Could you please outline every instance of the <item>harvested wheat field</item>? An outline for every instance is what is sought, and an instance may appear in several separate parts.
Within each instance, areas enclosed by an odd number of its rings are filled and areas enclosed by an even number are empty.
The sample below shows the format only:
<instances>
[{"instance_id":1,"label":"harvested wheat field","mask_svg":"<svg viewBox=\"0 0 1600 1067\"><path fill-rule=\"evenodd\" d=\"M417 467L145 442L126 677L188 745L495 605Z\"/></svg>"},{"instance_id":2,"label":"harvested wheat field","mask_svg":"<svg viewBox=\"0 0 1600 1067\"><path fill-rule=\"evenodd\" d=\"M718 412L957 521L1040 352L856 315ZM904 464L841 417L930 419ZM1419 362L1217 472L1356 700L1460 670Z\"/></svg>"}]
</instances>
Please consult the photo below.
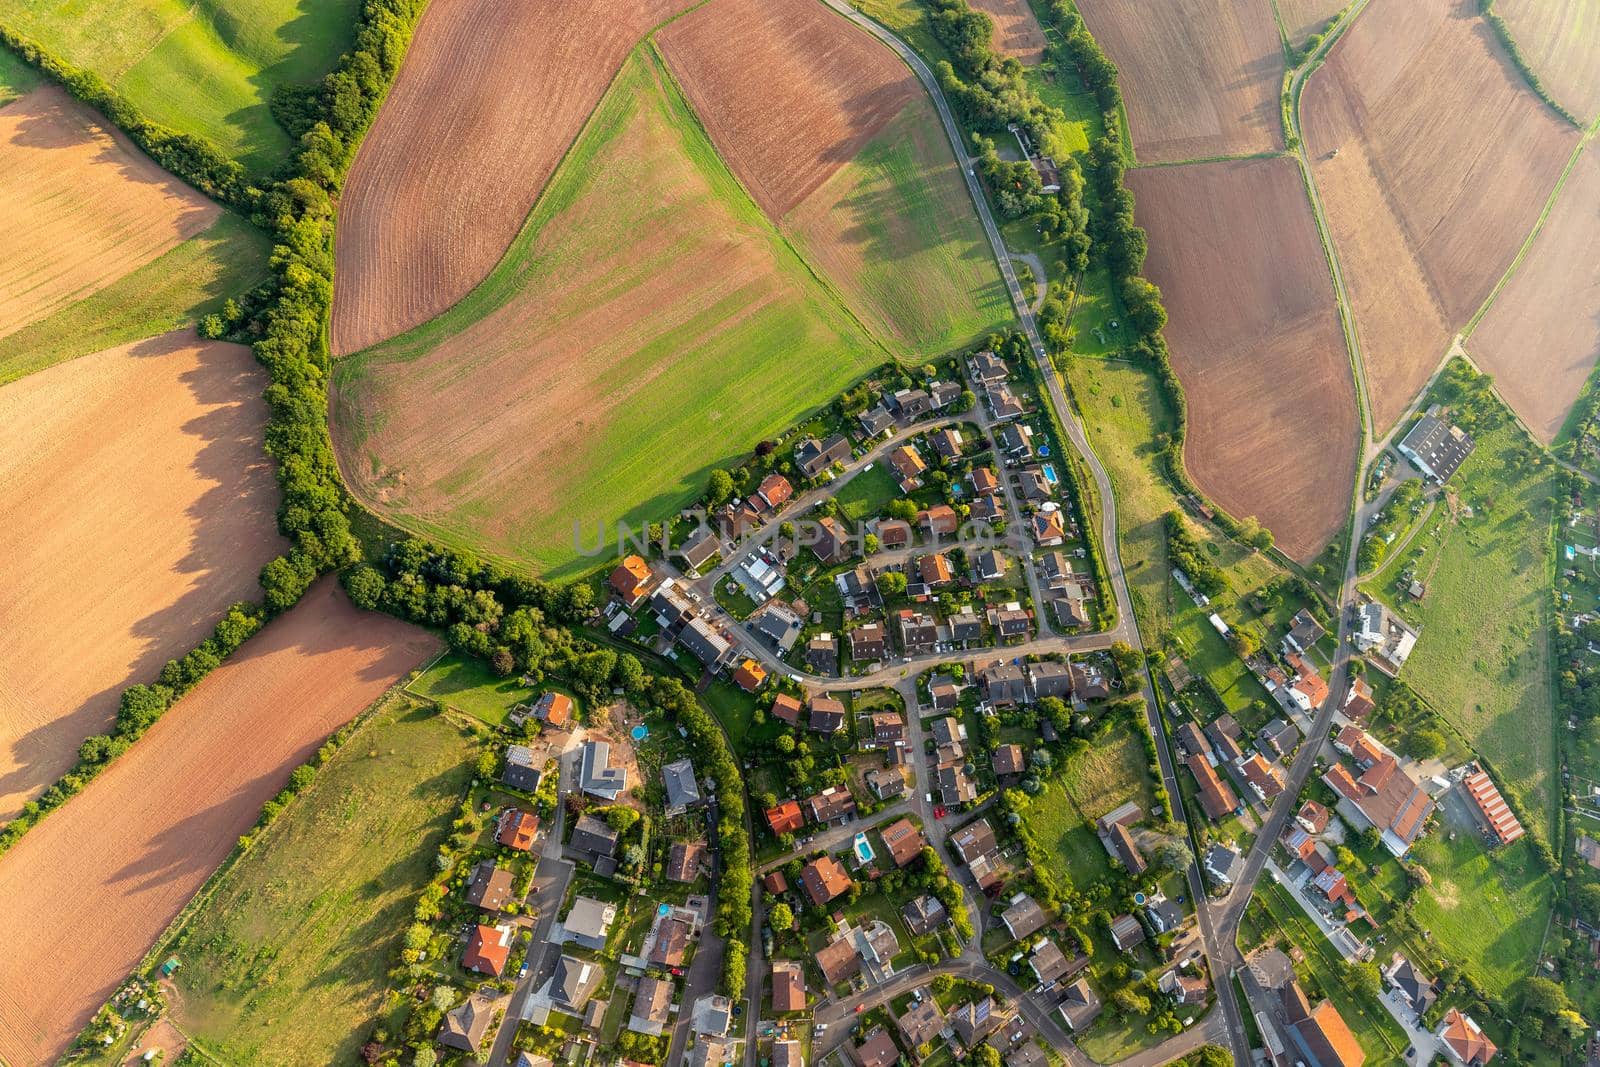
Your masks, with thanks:
<instances>
[{"instance_id":1,"label":"harvested wheat field","mask_svg":"<svg viewBox=\"0 0 1600 1067\"><path fill-rule=\"evenodd\" d=\"M263 630L184 698L81 794L45 819L0 860L0 931L9 949L0 961L0 1058L14 1067L54 1061L258 817L262 804L284 786L291 770L308 759L327 737L438 648L429 633L384 615L356 611L330 577L313 587L296 607Z\"/></svg>"},{"instance_id":2,"label":"harvested wheat field","mask_svg":"<svg viewBox=\"0 0 1600 1067\"><path fill-rule=\"evenodd\" d=\"M494 0L442 0L428 5L396 82L357 155L340 204L331 344L336 356L360 350L434 318L481 283L505 253L552 174L633 46L655 25L693 0L550 0L538 3L501 3Z\"/></svg>"},{"instance_id":3,"label":"harvested wheat field","mask_svg":"<svg viewBox=\"0 0 1600 1067\"><path fill-rule=\"evenodd\" d=\"M1162 289L1170 318L1166 329L1173 365L1185 387L1190 415L1184 460L1205 493L1236 517L1256 515L1288 555L1304 562L1316 556L1344 523L1353 490L1359 434L1355 388L1325 258L1296 163L1285 158L1129 170L1127 181L1136 198L1137 222L1149 232L1148 277Z\"/></svg>"},{"instance_id":4,"label":"harvested wheat field","mask_svg":"<svg viewBox=\"0 0 1600 1067\"><path fill-rule=\"evenodd\" d=\"M1468 0L1374 0L1338 42L1304 91L1302 105L1304 136L1354 310L1376 430L1381 434L1392 425L1443 358L1451 337L1479 308L1531 230L1579 135L1526 87Z\"/></svg>"},{"instance_id":5,"label":"harvested wheat field","mask_svg":"<svg viewBox=\"0 0 1600 1067\"><path fill-rule=\"evenodd\" d=\"M1546 444L1554 440L1600 356L1600 257L1594 253L1600 246L1600 158L1587 149L1578 159L1541 231L1509 282L1498 294L1466 344L1481 369L1494 376L1496 387L1527 425Z\"/></svg>"},{"instance_id":6,"label":"harvested wheat field","mask_svg":"<svg viewBox=\"0 0 1600 1067\"><path fill-rule=\"evenodd\" d=\"M1348 0L1276 0L1276 6L1283 28L1291 43L1298 46L1314 33L1322 32L1332 18L1347 6Z\"/></svg>"},{"instance_id":7,"label":"harvested wheat field","mask_svg":"<svg viewBox=\"0 0 1600 1067\"><path fill-rule=\"evenodd\" d=\"M994 44L1003 55L1016 58L1026 66L1036 66L1043 60L1046 44L1044 32L1027 0L972 0L971 7L989 15L995 27Z\"/></svg>"},{"instance_id":8,"label":"harvested wheat field","mask_svg":"<svg viewBox=\"0 0 1600 1067\"><path fill-rule=\"evenodd\" d=\"M189 330L75 359L0 388L0 513L20 520L0 522L0 818L11 818L25 801L69 769L85 736L104 730L114 717L121 689L132 683L153 681L165 660L185 653L207 635L228 604L259 597L258 569L286 547L274 530L278 488L262 448L265 375L245 346L198 341Z\"/></svg>"},{"instance_id":9,"label":"harvested wheat field","mask_svg":"<svg viewBox=\"0 0 1600 1067\"><path fill-rule=\"evenodd\" d=\"M1521 52L1536 71L1543 85L1553 98L1586 122L1592 121L1600 111L1600 0L1497 0L1494 10L1504 18Z\"/></svg>"},{"instance_id":10,"label":"harvested wheat field","mask_svg":"<svg viewBox=\"0 0 1600 1067\"><path fill-rule=\"evenodd\" d=\"M1164 162L1266 152L1282 147L1279 93L1283 66L1281 44L1267 0L1178 0L1157 4L1115 0L1080 0L1078 7L1088 27L1119 68L1133 145L1141 162Z\"/></svg>"},{"instance_id":11,"label":"harvested wheat field","mask_svg":"<svg viewBox=\"0 0 1600 1067\"><path fill-rule=\"evenodd\" d=\"M651 50L642 48L626 65L503 261L485 283L445 314L414 331L335 363L334 439L346 481L365 503L401 524L495 556L531 562L548 574L570 574L588 565L575 546L575 524L583 523L584 545L594 545L596 526L663 519L703 491L706 473L792 423L885 357L803 264L729 174Z\"/></svg>"},{"instance_id":12,"label":"harvested wheat field","mask_svg":"<svg viewBox=\"0 0 1600 1067\"><path fill-rule=\"evenodd\" d=\"M212 225L220 213L219 207L160 168L94 112L53 86L41 86L0 109L0 242L0 338L100 290Z\"/></svg>"},{"instance_id":13,"label":"harvested wheat field","mask_svg":"<svg viewBox=\"0 0 1600 1067\"><path fill-rule=\"evenodd\" d=\"M713 0L668 25L657 37L662 54L724 160L769 217L793 240L808 262L838 286L857 315L901 358L922 359L965 343L1009 321L1010 309L996 267L938 118L914 76L888 49L815 0Z\"/></svg>"}]
</instances>

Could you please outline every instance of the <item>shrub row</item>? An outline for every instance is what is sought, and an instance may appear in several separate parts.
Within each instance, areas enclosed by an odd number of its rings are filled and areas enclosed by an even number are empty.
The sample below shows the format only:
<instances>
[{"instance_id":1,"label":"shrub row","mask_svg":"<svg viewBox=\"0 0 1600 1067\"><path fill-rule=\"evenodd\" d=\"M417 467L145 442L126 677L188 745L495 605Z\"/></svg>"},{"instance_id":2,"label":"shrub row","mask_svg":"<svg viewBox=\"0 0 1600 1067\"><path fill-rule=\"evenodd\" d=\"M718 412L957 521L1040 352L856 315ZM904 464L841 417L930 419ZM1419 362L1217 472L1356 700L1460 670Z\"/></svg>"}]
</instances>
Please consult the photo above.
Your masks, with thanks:
<instances>
[{"instance_id":1,"label":"shrub row","mask_svg":"<svg viewBox=\"0 0 1600 1067\"><path fill-rule=\"evenodd\" d=\"M242 603L232 606L215 627L213 635L181 658L166 662L155 684L134 684L122 692L112 732L88 736L80 746L76 765L35 799L24 804L19 814L0 831L0 855L11 847L42 818L82 790L153 725L176 702L265 623L265 615L257 605Z\"/></svg>"},{"instance_id":2,"label":"shrub row","mask_svg":"<svg viewBox=\"0 0 1600 1067\"><path fill-rule=\"evenodd\" d=\"M1548 106L1565 120L1581 130L1585 123L1554 98L1520 48L1504 18L1494 11L1494 0L1479 0L1480 13L1494 31L1502 46L1529 86L1541 99Z\"/></svg>"}]
</instances>

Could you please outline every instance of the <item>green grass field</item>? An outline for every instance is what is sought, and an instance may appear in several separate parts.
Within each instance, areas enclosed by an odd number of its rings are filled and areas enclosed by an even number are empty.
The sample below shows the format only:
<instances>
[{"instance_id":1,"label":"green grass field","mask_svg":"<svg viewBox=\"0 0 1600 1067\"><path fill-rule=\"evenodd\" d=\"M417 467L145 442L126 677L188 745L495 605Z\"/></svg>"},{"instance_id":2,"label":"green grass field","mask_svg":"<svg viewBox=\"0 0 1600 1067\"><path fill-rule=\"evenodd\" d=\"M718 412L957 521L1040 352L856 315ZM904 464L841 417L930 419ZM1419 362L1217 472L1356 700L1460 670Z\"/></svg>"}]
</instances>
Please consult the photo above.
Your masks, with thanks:
<instances>
[{"instance_id":1,"label":"green grass field","mask_svg":"<svg viewBox=\"0 0 1600 1067\"><path fill-rule=\"evenodd\" d=\"M60 362L167 332L195 322L220 308L226 299L238 296L266 279L270 244L266 234L226 210L210 228L97 292L0 339L0 385Z\"/></svg>"},{"instance_id":2,"label":"green grass field","mask_svg":"<svg viewBox=\"0 0 1600 1067\"><path fill-rule=\"evenodd\" d=\"M1537 471L1522 459L1527 447L1521 432L1508 423L1480 437L1476 449L1449 485L1474 512L1452 523L1448 507L1441 504L1404 552L1392 559L1362 588L1384 599L1421 632L1418 644L1400 675L1496 766L1530 809L1552 815L1556 796L1550 779L1555 762L1554 716L1547 618L1551 575L1548 558L1549 505L1557 490L1552 466ZM1429 588L1423 602L1413 602L1395 587L1399 575L1411 567ZM1528 828L1548 839L1549 824Z\"/></svg>"},{"instance_id":3,"label":"green grass field","mask_svg":"<svg viewBox=\"0 0 1600 1067\"><path fill-rule=\"evenodd\" d=\"M841 516L853 524L881 515L889 503L901 496L898 484L888 463L876 463L871 469L858 472L835 495Z\"/></svg>"},{"instance_id":4,"label":"green grass field","mask_svg":"<svg viewBox=\"0 0 1600 1067\"><path fill-rule=\"evenodd\" d=\"M1118 723L1085 754L1070 762L1051 778L1042 794L1032 799L1026 816L1039 841L1056 852L1074 885L1084 889L1105 879L1110 871L1109 858L1093 830L1093 820L1131 799L1150 812L1152 793L1143 748L1128 726Z\"/></svg>"},{"instance_id":5,"label":"green grass field","mask_svg":"<svg viewBox=\"0 0 1600 1067\"><path fill-rule=\"evenodd\" d=\"M449 652L405 689L419 698L439 702L491 725L504 723L514 704L535 699L546 687L530 691L515 678L503 678L496 676L484 660Z\"/></svg>"},{"instance_id":6,"label":"green grass field","mask_svg":"<svg viewBox=\"0 0 1600 1067\"><path fill-rule=\"evenodd\" d=\"M974 341L1013 322L1010 300L943 130L930 106L920 99L911 104L803 204L782 221L801 255L828 277L866 325L900 359L917 363Z\"/></svg>"},{"instance_id":7,"label":"green grass field","mask_svg":"<svg viewBox=\"0 0 1600 1067\"><path fill-rule=\"evenodd\" d=\"M652 51L629 60L505 257L484 283L444 315L396 339L342 360L336 366L335 437L359 492L364 473L409 464L408 456L380 454L371 441L389 412L415 403L472 369L430 357L432 351L516 300L541 313L518 317L504 345L578 345L605 356L583 362L584 391L618 398L648 382L648 390L593 411L581 439L560 455L528 455L508 463L523 428L509 420L488 429L497 439L472 454L452 453L452 468L431 491L450 501L448 508L378 507L385 517L453 543L504 558L531 561L549 576L566 577L592 566L573 546L573 521L642 524L667 517L703 492L707 473L797 422L886 358L886 353L820 283L730 174ZM721 295L714 278L687 279L670 320L604 329L606 302L682 269L683 256L738 242L756 251L764 272L729 298ZM651 229L666 225L700 228L682 245L632 252ZM630 143L636 123L665 148L646 161L614 146ZM594 283L547 295L584 269L601 273ZM696 186L711 190L663 208L663 200ZM609 249L615 270L596 268L597 249ZM570 336L557 331L579 322L596 324ZM484 381L485 396L503 383Z\"/></svg>"},{"instance_id":8,"label":"green grass field","mask_svg":"<svg viewBox=\"0 0 1600 1067\"><path fill-rule=\"evenodd\" d=\"M35 71L7 49L0 48L0 107L29 91L38 84L39 76Z\"/></svg>"},{"instance_id":9,"label":"green grass field","mask_svg":"<svg viewBox=\"0 0 1600 1067\"><path fill-rule=\"evenodd\" d=\"M225 874L215 893L191 919L179 956L174 1014L181 1029L223 1062L277 1065L356 1062L358 1049L383 1008L386 976L418 891L431 874L433 854L472 775L476 741L460 726L399 695L374 714L271 830Z\"/></svg>"},{"instance_id":10,"label":"green grass field","mask_svg":"<svg viewBox=\"0 0 1600 1067\"><path fill-rule=\"evenodd\" d=\"M0 0L0 20L39 42L62 59L100 75L152 120L208 139L259 175L269 171L290 149L289 137L275 122L268 105L275 86L313 83L326 73L351 41L358 0L219 0L193 5L181 0L120 0L92 9L64 0Z\"/></svg>"},{"instance_id":11,"label":"green grass field","mask_svg":"<svg viewBox=\"0 0 1600 1067\"><path fill-rule=\"evenodd\" d=\"M1459 961L1493 995L1503 994L1518 980L1532 973L1549 914L1552 890L1551 876L1540 871L1527 839L1490 854L1471 835L1460 834L1451 842L1441 833L1432 833L1415 845L1413 857L1433 875L1433 885L1423 891L1413 911L1417 921L1444 954Z\"/></svg>"}]
</instances>

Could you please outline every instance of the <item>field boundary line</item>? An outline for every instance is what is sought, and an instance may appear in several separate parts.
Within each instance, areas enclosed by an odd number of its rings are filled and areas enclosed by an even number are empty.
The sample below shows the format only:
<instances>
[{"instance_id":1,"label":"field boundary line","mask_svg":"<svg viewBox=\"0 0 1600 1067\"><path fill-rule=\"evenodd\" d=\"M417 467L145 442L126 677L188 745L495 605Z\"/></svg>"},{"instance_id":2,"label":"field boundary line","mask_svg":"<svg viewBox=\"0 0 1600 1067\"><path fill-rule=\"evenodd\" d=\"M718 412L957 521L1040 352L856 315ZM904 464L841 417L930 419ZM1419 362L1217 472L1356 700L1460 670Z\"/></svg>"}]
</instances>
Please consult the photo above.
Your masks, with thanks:
<instances>
[{"instance_id":1,"label":"field boundary line","mask_svg":"<svg viewBox=\"0 0 1600 1067\"><path fill-rule=\"evenodd\" d=\"M1479 307L1460 330L1460 338L1469 338L1504 289L1518 271L1547 222L1581 156L1600 125L1599 119L1578 140L1535 222L1510 263Z\"/></svg>"},{"instance_id":2,"label":"field boundary line","mask_svg":"<svg viewBox=\"0 0 1600 1067\"><path fill-rule=\"evenodd\" d=\"M1184 167L1229 162L1237 162L1281 158L1293 156L1294 151L1283 149L1275 149L1255 153L1227 154L1205 157L1197 157L1179 160L1157 161L1132 165L1127 170L1142 170Z\"/></svg>"}]
</instances>

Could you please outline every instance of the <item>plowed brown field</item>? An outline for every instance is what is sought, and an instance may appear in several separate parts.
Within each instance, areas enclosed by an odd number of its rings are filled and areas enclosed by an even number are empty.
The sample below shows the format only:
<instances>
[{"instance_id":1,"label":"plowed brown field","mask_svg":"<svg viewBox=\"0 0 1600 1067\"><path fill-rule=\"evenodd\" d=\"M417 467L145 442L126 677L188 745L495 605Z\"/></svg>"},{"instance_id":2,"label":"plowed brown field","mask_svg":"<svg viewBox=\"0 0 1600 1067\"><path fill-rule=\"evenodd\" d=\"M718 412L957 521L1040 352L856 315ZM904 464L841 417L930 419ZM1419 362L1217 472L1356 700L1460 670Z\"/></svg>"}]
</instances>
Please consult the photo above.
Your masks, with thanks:
<instances>
[{"instance_id":1,"label":"plowed brown field","mask_svg":"<svg viewBox=\"0 0 1600 1067\"><path fill-rule=\"evenodd\" d=\"M561 0L509 4L495 0L437 0L428 6L398 79L357 156L340 206L331 343L336 355L360 350L429 320L467 295L502 257L555 168L633 46L655 25L693 0Z\"/></svg>"},{"instance_id":2,"label":"plowed brown field","mask_svg":"<svg viewBox=\"0 0 1600 1067\"><path fill-rule=\"evenodd\" d=\"M1311 34L1321 30L1329 20L1345 7L1349 0L1276 0L1276 6L1284 28L1290 39L1297 46Z\"/></svg>"},{"instance_id":3,"label":"plowed brown field","mask_svg":"<svg viewBox=\"0 0 1600 1067\"><path fill-rule=\"evenodd\" d=\"M1027 0L973 0L971 7L989 14L995 25L994 43L1002 54L1016 58L1026 66L1037 66L1043 59L1046 42L1044 33Z\"/></svg>"},{"instance_id":4,"label":"plowed brown field","mask_svg":"<svg viewBox=\"0 0 1600 1067\"><path fill-rule=\"evenodd\" d=\"M160 168L97 114L53 86L43 86L0 108L0 255L0 336L6 335L100 289L210 226L219 215L219 207Z\"/></svg>"},{"instance_id":5,"label":"plowed brown field","mask_svg":"<svg viewBox=\"0 0 1600 1067\"><path fill-rule=\"evenodd\" d=\"M8 949L0 958L0 1058L16 1067L54 1061L253 823L263 803L284 785L291 770L311 756L325 738L438 648L435 637L390 617L355 610L331 578L318 583L294 609L268 626L173 708L84 792L44 820L0 860L0 932Z\"/></svg>"},{"instance_id":6,"label":"plowed brown field","mask_svg":"<svg viewBox=\"0 0 1600 1067\"><path fill-rule=\"evenodd\" d=\"M844 166L921 91L915 77L890 51L815 0L714 0L690 15L674 21L658 35L659 44L671 70L727 164L770 218L780 219Z\"/></svg>"},{"instance_id":7,"label":"plowed brown field","mask_svg":"<svg viewBox=\"0 0 1600 1067\"><path fill-rule=\"evenodd\" d=\"M1267 0L1173 0L1163 3L1139 3L1126 0L1080 0L1078 6L1089 28L1121 70L1132 141L1141 162L1162 162L1262 152L1282 147L1279 94L1283 66L1281 45Z\"/></svg>"},{"instance_id":8,"label":"plowed brown field","mask_svg":"<svg viewBox=\"0 0 1600 1067\"><path fill-rule=\"evenodd\" d=\"M1484 370L1494 376L1496 387L1537 436L1548 443L1556 437L1572 405L1600 357L1600 257L1595 250L1600 247L1600 156L1585 148L1527 256L1470 337L1467 348Z\"/></svg>"},{"instance_id":9,"label":"plowed brown field","mask_svg":"<svg viewBox=\"0 0 1600 1067\"><path fill-rule=\"evenodd\" d=\"M1473 16L1472 0L1372 0L1308 84L1301 99L1305 138L1355 313L1376 430L1391 426L1445 354L1450 338L1478 308L1529 233L1579 134L1539 101L1504 58L1488 27Z\"/></svg>"},{"instance_id":10,"label":"plowed brown field","mask_svg":"<svg viewBox=\"0 0 1600 1067\"><path fill-rule=\"evenodd\" d=\"M1548 92L1565 107L1586 121L1592 121L1600 110L1600 0L1496 0L1495 9L1506 21L1520 50L1535 69Z\"/></svg>"},{"instance_id":11,"label":"plowed brown field","mask_svg":"<svg viewBox=\"0 0 1600 1067\"><path fill-rule=\"evenodd\" d=\"M1136 197L1137 220L1149 233L1148 277L1162 288L1170 318L1166 331L1174 366L1184 384L1190 413L1185 463L1201 488L1236 517L1257 516L1288 555L1303 561L1313 558L1343 524L1353 489L1359 432L1354 384L1325 258L1296 164L1285 158L1132 170L1126 178Z\"/></svg>"},{"instance_id":12,"label":"plowed brown field","mask_svg":"<svg viewBox=\"0 0 1600 1067\"><path fill-rule=\"evenodd\" d=\"M274 526L277 487L262 447L265 375L244 346L199 341L186 331L63 363L0 388L0 516L0 637L0 818L11 818L22 803L68 769L82 740L112 721L121 689L136 681L152 681L163 663L203 640L228 604L258 597L257 571L285 547Z\"/></svg>"}]
</instances>

